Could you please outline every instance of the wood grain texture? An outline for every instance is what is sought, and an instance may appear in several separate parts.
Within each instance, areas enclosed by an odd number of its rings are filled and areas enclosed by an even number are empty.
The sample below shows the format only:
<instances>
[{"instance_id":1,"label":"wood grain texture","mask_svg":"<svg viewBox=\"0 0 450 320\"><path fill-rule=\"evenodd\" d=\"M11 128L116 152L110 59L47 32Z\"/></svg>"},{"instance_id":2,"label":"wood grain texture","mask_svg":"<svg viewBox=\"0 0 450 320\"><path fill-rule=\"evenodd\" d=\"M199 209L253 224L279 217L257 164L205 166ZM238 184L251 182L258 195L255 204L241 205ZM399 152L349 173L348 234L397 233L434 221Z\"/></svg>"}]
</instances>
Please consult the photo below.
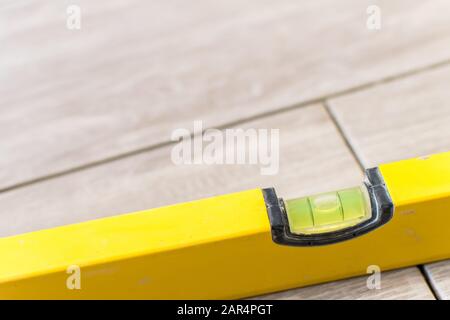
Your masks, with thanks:
<instances>
[{"instance_id":1,"label":"wood grain texture","mask_svg":"<svg viewBox=\"0 0 450 320\"><path fill-rule=\"evenodd\" d=\"M450 80L450 67L444 67L395 82L382 85L337 99L330 101L332 111L359 157L367 167L375 166L381 163L429 154L450 151L450 93L448 84ZM450 299L450 260L425 266L438 296L446 299Z\"/></svg>"},{"instance_id":2,"label":"wood grain texture","mask_svg":"<svg viewBox=\"0 0 450 320\"><path fill-rule=\"evenodd\" d=\"M253 188L275 186L282 197L294 197L359 184L362 176L361 172L323 107L318 104L247 123L240 128L280 129L280 164L279 173L273 176L261 175L259 165L175 165L171 159L172 145L117 161L57 178L9 192L0 194L1 220L9 222L0 224L0 236L9 235L133 211Z\"/></svg>"},{"instance_id":3,"label":"wood grain texture","mask_svg":"<svg viewBox=\"0 0 450 320\"><path fill-rule=\"evenodd\" d=\"M382 163L435 153L444 152L450 150L450 93L448 84L450 80L450 65L390 83L377 86L329 101L330 107L337 120L358 156L366 167L376 166Z\"/></svg>"},{"instance_id":4,"label":"wood grain texture","mask_svg":"<svg viewBox=\"0 0 450 320\"><path fill-rule=\"evenodd\" d=\"M185 2L180 0L158 1L116 0L100 1L74 0L69 3L80 5L82 12L82 27L80 31L66 30L66 9L68 2L52 0L23 0L3 2L0 6L0 166L0 189L169 140L171 130L189 124L195 119L202 119L211 127L313 99L450 58L450 26L448 16L450 4L447 0L405 2L400 0L377 1L382 10L382 28L378 33L366 29L366 7L374 1L349 0L283 1L270 0Z\"/></svg>"},{"instance_id":5,"label":"wood grain texture","mask_svg":"<svg viewBox=\"0 0 450 320\"><path fill-rule=\"evenodd\" d=\"M444 300L450 300L450 261L446 260L447 261L442 261L435 263L426 265L425 268L434 290L438 298Z\"/></svg>"},{"instance_id":6,"label":"wood grain texture","mask_svg":"<svg viewBox=\"0 0 450 320\"><path fill-rule=\"evenodd\" d=\"M258 297L256 299L296 300L394 300L435 300L433 295L418 269L418 268L410 268L381 273L381 288L369 290L367 286L367 277L360 277L344 280L298 289L291 290Z\"/></svg>"},{"instance_id":7,"label":"wood grain texture","mask_svg":"<svg viewBox=\"0 0 450 320\"><path fill-rule=\"evenodd\" d=\"M285 197L291 197L359 184L362 173L323 107L318 104L247 123L241 128L280 128L280 173L274 176L262 176L257 166L237 166L227 165L219 166L189 165L175 166L170 159L171 146L163 148L94 168L47 181L0 195L0 206L5 209L0 212L0 220L9 222L0 224L0 236L8 235L71 223L183 201L251 188L266 186L276 186L279 194ZM350 280L328 285L334 290L307 288L305 295L299 294L297 298L312 296L322 299L334 299L339 291L339 298L352 298L356 296L354 289L357 287L363 298L371 296L398 298L427 298L426 285L414 269L409 269L398 273L387 273L385 282L388 289L369 294L361 289L361 281Z\"/></svg>"}]
</instances>

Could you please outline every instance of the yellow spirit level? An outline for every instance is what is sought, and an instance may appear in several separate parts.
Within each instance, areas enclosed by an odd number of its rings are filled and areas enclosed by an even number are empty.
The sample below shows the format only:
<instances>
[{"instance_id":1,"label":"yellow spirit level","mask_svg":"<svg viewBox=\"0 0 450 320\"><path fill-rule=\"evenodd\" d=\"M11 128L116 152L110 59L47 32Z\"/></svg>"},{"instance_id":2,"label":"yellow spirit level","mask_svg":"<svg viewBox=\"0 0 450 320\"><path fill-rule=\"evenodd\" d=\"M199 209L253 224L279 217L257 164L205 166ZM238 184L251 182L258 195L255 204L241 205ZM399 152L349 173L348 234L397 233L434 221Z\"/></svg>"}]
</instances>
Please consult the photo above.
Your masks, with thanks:
<instances>
[{"instance_id":1,"label":"yellow spirit level","mask_svg":"<svg viewBox=\"0 0 450 320\"><path fill-rule=\"evenodd\" d=\"M367 170L365 181L361 187L285 201L278 198L273 189L258 189L181 204L24 234L0 239L0 299L96 299L189 299L240 298L364 274L369 265L376 265L385 270L450 258L450 152L437 155L382 165L378 168ZM78 286L70 286L68 279L79 275Z\"/></svg>"}]
</instances>

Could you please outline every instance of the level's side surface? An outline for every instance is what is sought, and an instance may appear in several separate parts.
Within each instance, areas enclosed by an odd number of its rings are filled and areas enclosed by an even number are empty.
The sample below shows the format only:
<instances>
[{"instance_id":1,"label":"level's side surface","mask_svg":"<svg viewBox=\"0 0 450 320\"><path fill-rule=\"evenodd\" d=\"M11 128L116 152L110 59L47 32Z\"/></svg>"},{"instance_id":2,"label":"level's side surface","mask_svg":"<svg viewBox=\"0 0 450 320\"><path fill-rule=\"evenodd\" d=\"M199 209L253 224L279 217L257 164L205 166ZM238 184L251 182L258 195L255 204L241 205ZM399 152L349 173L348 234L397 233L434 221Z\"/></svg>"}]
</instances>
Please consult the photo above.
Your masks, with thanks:
<instances>
[{"instance_id":1,"label":"level's side surface","mask_svg":"<svg viewBox=\"0 0 450 320\"><path fill-rule=\"evenodd\" d=\"M270 226L261 189L255 190L127 215L13 237L0 240L0 255L3 262L0 266L0 298L112 298L149 299L240 298L365 274L369 266L376 265L385 270L420 264L450 257L450 209L448 156L428 157L379 167L395 205L394 217L389 223L363 236L331 245L312 247L288 247L275 244L271 238ZM65 286L66 277L65 268L71 264L81 264L81 290L68 290ZM431 194L429 187L435 188Z\"/></svg>"},{"instance_id":2,"label":"level's side surface","mask_svg":"<svg viewBox=\"0 0 450 320\"><path fill-rule=\"evenodd\" d=\"M187 248L201 247L205 244L211 245L232 239L262 233L270 234L270 226L261 189L210 198L156 209L102 219L14 236L0 239L0 297L19 296L27 296L28 292L38 291L42 297L46 287L51 295L61 290L62 296L81 295L93 296L82 289L78 292L72 292L66 289L67 270L70 265L80 266L84 285L104 291L96 279L109 281L117 284L124 281L130 281L129 289L133 289L135 284L145 282L147 278L162 277L154 273L142 261L151 257L149 264L153 265L152 258L159 262L162 257L175 256ZM161 272L166 274L177 273L178 267L182 273L183 261L176 260L162 267ZM121 292L128 286L122 283L116 289ZM134 272L142 267L142 273ZM130 277L124 276L129 271Z\"/></svg>"},{"instance_id":3,"label":"level's side surface","mask_svg":"<svg viewBox=\"0 0 450 320\"><path fill-rule=\"evenodd\" d=\"M403 206L416 203L429 202L438 199L448 198L450 195L450 152L446 152L429 156L411 159L380 165L380 170L395 204L397 209Z\"/></svg>"}]
</instances>

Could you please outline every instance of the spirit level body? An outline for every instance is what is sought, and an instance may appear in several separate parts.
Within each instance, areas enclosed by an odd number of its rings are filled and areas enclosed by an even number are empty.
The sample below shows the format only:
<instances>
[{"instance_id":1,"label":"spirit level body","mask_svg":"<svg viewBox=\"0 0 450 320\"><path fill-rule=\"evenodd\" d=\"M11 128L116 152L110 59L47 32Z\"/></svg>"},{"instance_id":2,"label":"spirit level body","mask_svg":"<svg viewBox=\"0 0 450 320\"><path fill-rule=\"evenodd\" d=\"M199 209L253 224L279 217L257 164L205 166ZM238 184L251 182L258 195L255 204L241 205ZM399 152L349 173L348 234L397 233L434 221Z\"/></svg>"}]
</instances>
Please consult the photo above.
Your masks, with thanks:
<instances>
[{"instance_id":1,"label":"spirit level body","mask_svg":"<svg viewBox=\"0 0 450 320\"><path fill-rule=\"evenodd\" d=\"M274 243L263 191L258 189L129 214L112 217L9 237L0 239L0 298L7 299L223 299L246 297L365 274L368 266L376 265L385 270L450 258L450 152L423 158L419 158L383 165L379 168L395 207L393 218L383 226L359 237L329 245L306 247L284 246ZM74 265L80 267L80 289L67 289L68 270Z\"/></svg>"}]
</instances>

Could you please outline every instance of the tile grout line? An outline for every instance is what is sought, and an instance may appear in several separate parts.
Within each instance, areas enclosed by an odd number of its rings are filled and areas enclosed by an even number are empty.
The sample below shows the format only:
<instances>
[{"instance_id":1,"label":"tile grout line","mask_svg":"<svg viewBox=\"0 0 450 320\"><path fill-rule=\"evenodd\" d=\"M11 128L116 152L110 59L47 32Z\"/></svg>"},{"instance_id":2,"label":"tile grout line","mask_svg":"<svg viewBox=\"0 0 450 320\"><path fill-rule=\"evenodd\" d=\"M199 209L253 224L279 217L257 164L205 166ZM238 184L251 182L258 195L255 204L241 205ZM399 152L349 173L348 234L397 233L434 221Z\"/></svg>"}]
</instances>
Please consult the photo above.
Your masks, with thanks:
<instances>
[{"instance_id":1,"label":"tile grout line","mask_svg":"<svg viewBox=\"0 0 450 320\"><path fill-rule=\"evenodd\" d=\"M314 104L323 103L323 101L330 100L361 91L365 90L385 84L391 83L399 80L407 78L443 67L450 65L450 58L436 63L421 67L391 76L386 77L339 91L334 92L295 104L286 106L275 110L272 110L230 122L218 126L217 128L224 128L228 126L232 126L268 117L276 114L280 114L304 107Z\"/></svg>"},{"instance_id":2,"label":"tile grout line","mask_svg":"<svg viewBox=\"0 0 450 320\"><path fill-rule=\"evenodd\" d=\"M101 160L91 162L86 164L73 167L70 169L63 170L50 174L26 181L22 182L9 186L0 189L0 194L8 192L13 191L20 188L30 186L42 182L56 178L76 173L82 171L101 166L102 165L128 158L151 151L176 143L172 141L167 141L159 143L146 147L123 153L118 155L105 158Z\"/></svg>"},{"instance_id":3,"label":"tile grout line","mask_svg":"<svg viewBox=\"0 0 450 320\"><path fill-rule=\"evenodd\" d=\"M450 65L450 58L436 63L411 70L395 75L389 76L353 87L301 102L274 110L272 110L216 126L217 130L265 118L274 115L280 114L318 103L323 103L328 111L328 109L324 102L325 101L372 88L381 85L410 77L449 65ZM163 147L177 143L173 141L164 141L155 144L130 151L85 164L77 166L64 170L14 184L6 187L0 188L0 194L12 191L56 178L72 174L113 162L124 159L154 150ZM364 170L364 166L354 151L352 151L360 167ZM332 119L336 120L332 115Z\"/></svg>"},{"instance_id":4,"label":"tile grout line","mask_svg":"<svg viewBox=\"0 0 450 320\"><path fill-rule=\"evenodd\" d=\"M348 136L334 113L327 100L324 100L323 103L325 109L335 126L345 143L347 147L358 164L363 172L365 171L365 167L363 162L355 149L352 144ZM415 267L417 267L429 289L431 293L436 300L443 300L433 281L431 276L428 271L424 265L419 265Z\"/></svg>"},{"instance_id":5,"label":"tile grout line","mask_svg":"<svg viewBox=\"0 0 450 320\"><path fill-rule=\"evenodd\" d=\"M335 115L327 100L324 100L322 103L327 113L331 119L335 126L335 127L343 140L348 149L359 166L364 173L365 167L363 162L355 149L352 144L348 136ZM431 276L428 271L424 265L417 265L417 267L435 300L443 300L433 281Z\"/></svg>"},{"instance_id":6,"label":"tile grout line","mask_svg":"<svg viewBox=\"0 0 450 320\"><path fill-rule=\"evenodd\" d=\"M436 300L443 300L443 298L435 284L432 277L427 269L425 265L419 265L418 268L429 288L431 292Z\"/></svg>"},{"instance_id":7,"label":"tile grout line","mask_svg":"<svg viewBox=\"0 0 450 320\"><path fill-rule=\"evenodd\" d=\"M336 116L329 104L328 100L324 100L322 103L326 112L333 123L336 129L343 140L345 144L363 173L364 173L366 169L363 161L356 150L356 149L351 142L351 141L344 129L339 122L339 121Z\"/></svg>"}]
</instances>

